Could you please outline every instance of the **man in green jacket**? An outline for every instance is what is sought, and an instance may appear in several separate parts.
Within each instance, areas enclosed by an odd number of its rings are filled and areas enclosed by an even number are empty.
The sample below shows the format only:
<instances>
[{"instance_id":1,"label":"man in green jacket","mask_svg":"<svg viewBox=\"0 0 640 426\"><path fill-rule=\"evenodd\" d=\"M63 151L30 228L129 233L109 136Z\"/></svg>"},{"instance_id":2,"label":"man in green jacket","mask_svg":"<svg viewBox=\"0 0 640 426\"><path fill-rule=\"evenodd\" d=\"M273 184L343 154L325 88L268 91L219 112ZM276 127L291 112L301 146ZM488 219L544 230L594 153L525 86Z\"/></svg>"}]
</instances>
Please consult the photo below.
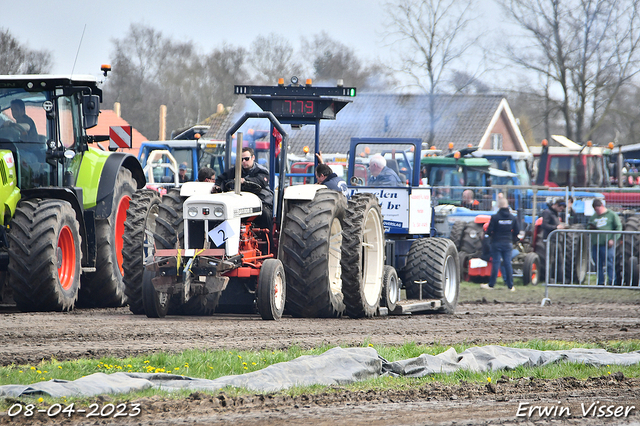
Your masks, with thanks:
<instances>
[{"instance_id":1,"label":"man in green jacket","mask_svg":"<svg viewBox=\"0 0 640 426\"><path fill-rule=\"evenodd\" d=\"M614 246L620 235L621 234L596 234L591 235L592 247L592 257L596 265L598 276L597 285L605 285L605 278L604 269L606 260L607 278L607 284L612 285L614 278ZM600 199L595 199L592 204L596 214L589 219L588 229L598 230L601 231L605 230L622 231L622 225L618 215L605 207Z\"/></svg>"}]
</instances>

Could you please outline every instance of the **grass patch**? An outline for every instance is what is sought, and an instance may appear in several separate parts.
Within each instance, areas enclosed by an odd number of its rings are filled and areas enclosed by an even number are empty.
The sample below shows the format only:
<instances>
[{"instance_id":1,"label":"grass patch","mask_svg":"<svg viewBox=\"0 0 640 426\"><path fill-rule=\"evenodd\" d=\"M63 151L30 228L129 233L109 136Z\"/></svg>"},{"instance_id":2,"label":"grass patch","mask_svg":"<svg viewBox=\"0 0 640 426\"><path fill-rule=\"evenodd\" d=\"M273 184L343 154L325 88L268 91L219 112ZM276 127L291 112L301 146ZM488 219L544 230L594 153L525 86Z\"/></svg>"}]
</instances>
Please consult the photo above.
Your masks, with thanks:
<instances>
[{"instance_id":1,"label":"grass patch","mask_svg":"<svg viewBox=\"0 0 640 426\"><path fill-rule=\"evenodd\" d=\"M109 357L93 360L82 359L68 362L44 361L36 365L12 365L0 368L0 385L13 384L27 384L54 379L73 380L98 372L108 373L119 372L148 372L169 373L208 379L260 370L268 365L291 360L303 355L318 355L324 353L331 346L325 346L310 350L303 350L297 346L284 351L212 351L190 350L179 353L158 353L145 356L120 359ZM562 363L537 368L521 367L508 371L503 370L486 373L476 373L468 371L459 371L451 375L437 374L421 378L394 377L382 377L342 387L352 391L375 390L399 390L422 386L429 382L439 382L443 384L457 384L461 382L484 383L497 380L503 376L514 378L526 377L550 379L562 377L573 377L580 379L611 374L620 371L627 377L640 377L640 364L628 367L616 366L592 367L581 364ZM566 350L574 348L600 348L616 353L620 353L640 350L640 340L602 342L589 344L559 341L535 341L506 344L504 346L542 350ZM374 347L381 356L390 362L416 357L422 354L438 355L450 347L441 345L417 345L411 342L400 346L378 346L365 341L362 346ZM113 397L123 401L159 395L177 399L187 397L192 391L168 392L150 389L145 391ZM317 386L293 388L282 392L292 396L328 391L326 386ZM47 404L57 403L66 404L73 402L88 404L96 398L52 398L44 397L40 403ZM231 396L247 394L245 389L225 389L226 393ZM460 353L473 345L457 344L452 347ZM0 400L0 408L6 410L14 401Z\"/></svg>"}]
</instances>

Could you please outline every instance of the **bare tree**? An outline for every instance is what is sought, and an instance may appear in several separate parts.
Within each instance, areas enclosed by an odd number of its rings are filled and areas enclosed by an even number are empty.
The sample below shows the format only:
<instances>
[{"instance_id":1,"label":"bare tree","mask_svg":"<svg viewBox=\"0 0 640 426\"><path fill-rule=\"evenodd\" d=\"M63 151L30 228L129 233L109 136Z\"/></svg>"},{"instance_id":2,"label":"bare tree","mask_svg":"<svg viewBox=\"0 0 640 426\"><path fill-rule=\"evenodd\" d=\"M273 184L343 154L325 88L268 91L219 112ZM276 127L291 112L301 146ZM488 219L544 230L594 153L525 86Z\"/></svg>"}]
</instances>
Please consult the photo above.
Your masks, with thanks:
<instances>
[{"instance_id":1,"label":"bare tree","mask_svg":"<svg viewBox=\"0 0 640 426\"><path fill-rule=\"evenodd\" d=\"M123 117L149 138L155 138L158 133L159 110L160 104L168 105L167 128L172 130L185 128L198 123L215 112L217 103L231 104L235 99L233 92L233 83L246 82L245 60L247 52L242 48L234 48L226 45L207 55L199 55L191 41L177 42L166 37L161 32L137 23L131 26L127 34L121 39L113 40L115 51L112 61L114 71L105 86L106 103L121 102Z\"/></svg>"},{"instance_id":2,"label":"bare tree","mask_svg":"<svg viewBox=\"0 0 640 426\"><path fill-rule=\"evenodd\" d=\"M513 20L519 25L526 37L526 44L509 44L506 50L508 59L525 69L544 77L549 82L541 91L546 98L547 115L559 107L563 117L565 134L568 138L583 141L598 135L597 130L612 113L612 106L620 91L638 72L638 47L640 40L638 29L640 22L639 0L498 0Z\"/></svg>"},{"instance_id":3,"label":"bare tree","mask_svg":"<svg viewBox=\"0 0 640 426\"><path fill-rule=\"evenodd\" d=\"M463 85L458 77L456 85L454 79L455 66L464 64L463 60L470 49L478 43L481 35L473 35L469 29L472 18L471 12L475 4L474 0L401 0L396 3L386 3L386 11L390 19L385 36L391 43L398 57L398 71L409 77L412 86L429 95L430 133L428 144L432 144L435 134L435 128L439 118L435 108L435 95L453 88L457 93L476 80L476 76L467 74Z\"/></svg>"},{"instance_id":4,"label":"bare tree","mask_svg":"<svg viewBox=\"0 0 640 426\"><path fill-rule=\"evenodd\" d=\"M249 62L256 73L256 80L255 84L276 84L279 78L286 78L293 75L299 75L301 71L301 67L294 58L294 50L288 40L276 34L272 33L267 36L258 36L253 42L250 49Z\"/></svg>"},{"instance_id":5,"label":"bare tree","mask_svg":"<svg viewBox=\"0 0 640 426\"><path fill-rule=\"evenodd\" d=\"M51 53L45 50L32 50L22 44L6 30L0 29L0 74L29 74L46 73L51 69L52 65Z\"/></svg>"},{"instance_id":6,"label":"bare tree","mask_svg":"<svg viewBox=\"0 0 640 426\"><path fill-rule=\"evenodd\" d=\"M333 39L325 32L321 32L310 39L303 39L301 56L305 58L317 83L336 85L337 80L342 79L345 86L355 86L361 91L384 91L396 83L391 71L381 64L377 63L366 65L358 58L354 50L340 42Z\"/></svg>"}]
</instances>

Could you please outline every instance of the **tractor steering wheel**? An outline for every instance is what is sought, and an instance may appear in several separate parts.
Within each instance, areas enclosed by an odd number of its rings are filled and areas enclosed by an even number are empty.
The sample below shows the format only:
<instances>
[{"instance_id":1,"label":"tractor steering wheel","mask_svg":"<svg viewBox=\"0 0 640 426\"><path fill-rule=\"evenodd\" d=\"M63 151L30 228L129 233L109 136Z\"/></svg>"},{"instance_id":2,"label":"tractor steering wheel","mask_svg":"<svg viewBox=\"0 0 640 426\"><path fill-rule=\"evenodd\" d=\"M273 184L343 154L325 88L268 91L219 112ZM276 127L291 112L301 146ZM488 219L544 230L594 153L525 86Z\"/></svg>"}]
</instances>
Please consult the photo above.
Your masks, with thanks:
<instances>
[{"instance_id":1,"label":"tractor steering wheel","mask_svg":"<svg viewBox=\"0 0 640 426\"><path fill-rule=\"evenodd\" d=\"M3 125L0 128L0 138L15 142L26 139L28 133L24 128L17 123L10 121L5 121Z\"/></svg>"},{"instance_id":2,"label":"tractor steering wheel","mask_svg":"<svg viewBox=\"0 0 640 426\"><path fill-rule=\"evenodd\" d=\"M251 181L245 180L245 182L241 184L241 190L244 192L249 192L256 193L260 191L262 189L261 186L256 183ZM232 191L234 188L235 180L233 179L231 180L226 182L225 185L225 191Z\"/></svg>"},{"instance_id":3,"label":"tractor steering wheel","mask_svg":"<svg viewBox=\"0 0 640 426\"><path fill-rule=\"evenodd\" d=\"M350 180L350 182L352 185L359 186L364 186L365 183L363 178L356 176L352 176Z\"/></svg>"}]
</instances>

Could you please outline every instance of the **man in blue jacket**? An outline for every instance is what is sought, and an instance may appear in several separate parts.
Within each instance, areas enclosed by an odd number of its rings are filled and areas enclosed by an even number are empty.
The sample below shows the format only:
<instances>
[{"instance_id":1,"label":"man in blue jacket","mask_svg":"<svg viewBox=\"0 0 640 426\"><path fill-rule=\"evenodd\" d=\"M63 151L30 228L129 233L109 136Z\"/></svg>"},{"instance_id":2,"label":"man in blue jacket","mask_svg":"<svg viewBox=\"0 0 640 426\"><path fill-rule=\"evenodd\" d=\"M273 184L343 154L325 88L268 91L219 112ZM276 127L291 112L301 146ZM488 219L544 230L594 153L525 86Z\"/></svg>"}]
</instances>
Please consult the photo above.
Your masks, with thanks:
<instances>
[{"instance_id":1,"label":"man in blue jacket","mask_svg":"<svg viewBox=\"0 0 640 426\"><path fill-rule=\"evenodd\" d=\"M336 174L331 168L331 167L325 164L318 164L315 172L317 180L319 184L323 184L329 188L342 193L347 197L348 189L345 181Z\"/></svg>"},{"instance_id":2,"label":"man in blue jacket","mask_svg":"<svg viewBox=\"0 0 640 426\"><path fill-rule=\"evenodd\" d=\"M501 196L498 200L499 211L492 215L487 231L491 239L492 267L489 284L481 284L480 288L487 289L493 289L497 279L498 271L500 270L501 262L504 262L506 276L503 277L506 284L510 291L515 291L513 284L512 253L513 249L513 242L516 242L519 234L519 226L515 216L511 214L507 199Z\"/></svg>"}]
</instances>

